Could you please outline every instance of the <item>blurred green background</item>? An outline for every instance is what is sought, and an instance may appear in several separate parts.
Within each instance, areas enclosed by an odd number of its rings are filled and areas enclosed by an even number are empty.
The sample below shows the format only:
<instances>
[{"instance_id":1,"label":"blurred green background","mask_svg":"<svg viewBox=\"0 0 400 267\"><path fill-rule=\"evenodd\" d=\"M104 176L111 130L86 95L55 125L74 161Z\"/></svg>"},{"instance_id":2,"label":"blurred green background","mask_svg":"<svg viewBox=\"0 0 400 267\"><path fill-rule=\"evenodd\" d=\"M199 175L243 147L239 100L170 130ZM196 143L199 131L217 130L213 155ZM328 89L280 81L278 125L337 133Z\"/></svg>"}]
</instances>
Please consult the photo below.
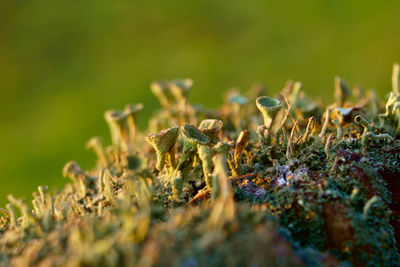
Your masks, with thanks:
<instances>
[{"instance_id":1,"label":"blurred green background","mask_svg":"<svg viewBox=\"0 0 400 267\"><path fill-rule=\"evenodd\" d=\"M325 1L321 0L241 1L227 0L205 1L108 1L40 0L32 1L0 0L0 141L0 204L5 205L7 193L29 197L38 185L60 186L67 181L60 176L63 164L74 159L84 168L93 167L95 156L83 146L91 136L100 135L108 141L108 131L102 114L108 108L122 108L127 102L142 102L145 106L141 125L159 106L149 90L149 83L155 79L166 78L193 77L195 84L190 100L212 107L222 103L221 92L235 86L246 89L256 80L266 84L271 95L281 89L287 79L302 80L307 93L315 97L320 96L326 101L331 101L334 74L342 75L350 84L360 83L366 88L375 87L382 98L389 89L392 63L400 60L400 0L370 1Z\"/></svg>"}]
</instances>

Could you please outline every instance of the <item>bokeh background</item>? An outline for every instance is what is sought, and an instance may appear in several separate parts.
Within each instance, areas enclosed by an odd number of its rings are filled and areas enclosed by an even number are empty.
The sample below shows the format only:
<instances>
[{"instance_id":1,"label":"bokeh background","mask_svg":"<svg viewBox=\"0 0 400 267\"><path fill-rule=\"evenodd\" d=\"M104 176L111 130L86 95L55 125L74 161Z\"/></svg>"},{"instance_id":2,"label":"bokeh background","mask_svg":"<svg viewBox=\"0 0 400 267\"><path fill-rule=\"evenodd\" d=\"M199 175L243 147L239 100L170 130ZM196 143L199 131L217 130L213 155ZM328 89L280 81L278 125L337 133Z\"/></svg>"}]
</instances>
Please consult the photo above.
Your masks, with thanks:
<instances>
[{"instance_id":1,"label":"bokeh background","mask_svg":"<svg viewBox=\"0 0 400 267\"><path fill-rule=\"evenodd\" d=\"M68 160L75 160L84 168L93 167L95 156L83 146L91 136L99 135L108 141L108 131L102 114L108 108L121 108L128 102L142 102L145 106L140 125L145 126L146 120L159 106L149 89L149 84L153 79L166 78L192 77L195 83L190 102L200 102L209 107L214 107L222 102L221 92L235 86L245 90L256 80L266 84L271 95L281 89L287 79L302 80L307 93L315 97L320 96L327 102L332 100L333 78L337 73L353 85L360 82L365 88L375 87L382 98L389 89L392 63L400 60L400 0L374 1L370 0L334 1L322 0L238 1L232 0L204 1L104 1L42 0L30 1L0 0L0 204L5 205L7 193L29 197L38 185L45 184L53 188L62 186L66 181L61 174L62 167Z\"/></svg>"}]
</instances>

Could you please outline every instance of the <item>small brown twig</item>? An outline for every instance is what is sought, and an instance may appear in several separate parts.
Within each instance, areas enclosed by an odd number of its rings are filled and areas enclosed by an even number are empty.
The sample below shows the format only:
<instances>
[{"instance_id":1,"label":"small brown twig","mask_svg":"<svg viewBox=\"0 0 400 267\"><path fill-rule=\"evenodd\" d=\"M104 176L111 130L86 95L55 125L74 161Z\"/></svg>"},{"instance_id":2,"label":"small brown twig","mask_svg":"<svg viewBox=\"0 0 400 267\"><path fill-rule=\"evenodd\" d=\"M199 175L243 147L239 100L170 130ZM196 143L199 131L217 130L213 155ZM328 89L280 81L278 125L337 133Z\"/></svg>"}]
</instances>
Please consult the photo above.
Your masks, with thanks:
<instances>
[{"instance_id":1,"label":"small brown twig","mask_svg":"<svg viewBox=\"0 0 400 267\"><path fill-rule=\"evenodd\" d=\"M252 173L248 173L250 174L241 175L243 176L233 177L229 179L232 181L237 181L247 178L251 178L249 177L253 178L257 176L259 174Z\"/></svg>"},{"instance_id":2,"label":"small brown twig","mask_svg":"<svg viewBox=\"0 0 400 267\"><path fill-rule=\"evenodd\" d=\"M207 194L211 192L211 188L208 188L204 189L198 193L186 204L187 206L192 204L196 202L199 199L203 197Z\"/></svg>"},{"instance_id":3,"label":"small brown twig","mask_svg":"<svg viewBox=\"0 0 400 267\"><path fill-rule=\"evenodd\" d=\"M198 193L186 204L187 206L192 204L194 203L201 198L212 191L210 188L205 188ZM253 178L257 176L258 174L251 173L236 177L233 177L229 179L232 181L238 181L247 178Z\"/></svg>"},{"instance_id":4,"label":"small brown twig","mask_svg":"<svg viewBox=\"0 0 400 267\"><path fill-rule=\"evenodd\" d=\"M282 94L280 94L283 98L285 102L288 107L288 108L283 107L286 113L286 115L280 126L280 128L282 128L289 117L291 118L293 124L295 124L295 119L292 115L291 113L292 107L288 100L286 96ZM301 131L298 125L296 125L296 128L295 128L298 133L301 134Z\"/></svg>"}]
</instances>

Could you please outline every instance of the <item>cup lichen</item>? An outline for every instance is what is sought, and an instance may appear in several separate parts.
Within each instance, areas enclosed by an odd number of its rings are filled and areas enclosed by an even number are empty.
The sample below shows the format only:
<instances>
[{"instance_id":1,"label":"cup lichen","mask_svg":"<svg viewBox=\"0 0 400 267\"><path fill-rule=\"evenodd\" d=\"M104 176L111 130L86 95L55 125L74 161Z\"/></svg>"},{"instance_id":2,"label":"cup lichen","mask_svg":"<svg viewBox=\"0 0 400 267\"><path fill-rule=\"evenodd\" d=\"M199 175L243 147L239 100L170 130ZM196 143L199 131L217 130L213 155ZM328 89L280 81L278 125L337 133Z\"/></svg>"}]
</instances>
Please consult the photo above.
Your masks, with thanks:
<instances>
[{"instance_id":1,"label":"cup lichen","mask_svg":"<svg viewBox=\"0 0 400 267\"><path fill-rule=\"evenodd\" d=\"M258 108L262 114L264 119L264 126L268 129L270 129L274 121L275 117L280 110L282 106L279 100L277 99L266 96L262 96L262 97L257 98L256 103Z\"/></svg>"},{"instance_id":2,"label":"cup lichen","mask_svg":"<svg viewBox=\"0 0 400 267\"><path fill-rule=\"evenodd\" d=\"M156 168L162 172L166 159L170 168L175 168L175 153L174 146L176 142L179 135L179 127L171 127L173 128L166 129L157 134L152 134L146 137L146 141L152 145L156 152L157 158Z\"/></svg>"},{"instance_id":3,"label":"cup lichen","mask_svg":"<svg viewBox=\"0 0 400 267\"><path fill-rule=\"evenodd\" d=\"M163 108L150 119L149 129L140 132L137 127L137 115L144 106L140 104L128 104L123 111L107 110L105 117L111 133L111 144L107 146L97 137L90 139L86 146L95 152L98 162L93 169L85 171L74 161L67 162L62 173L71 180L62 190L54 191L42 185L33 193L32 208L22 199L9 194L6 209L0 208L0 266L239 266L337 266L350 264L356 266L397 266L399 261L400 223L399 187L400 165L400 142L399 65L395 64L392 76L393 88L385 107L371 90L364 92L360 86L353 90L340 78L335 79L335 103L326 106L305 96L300 82L287 82L285 88L274 98L265 96L264 88L257 86L246 95L233 90L220 110L208 110L190 103L187 98L193 82L189 79L153 82L150 86ZM264 116L264 125L259 125L260 113Z\"/></svg>"}]
</instances>

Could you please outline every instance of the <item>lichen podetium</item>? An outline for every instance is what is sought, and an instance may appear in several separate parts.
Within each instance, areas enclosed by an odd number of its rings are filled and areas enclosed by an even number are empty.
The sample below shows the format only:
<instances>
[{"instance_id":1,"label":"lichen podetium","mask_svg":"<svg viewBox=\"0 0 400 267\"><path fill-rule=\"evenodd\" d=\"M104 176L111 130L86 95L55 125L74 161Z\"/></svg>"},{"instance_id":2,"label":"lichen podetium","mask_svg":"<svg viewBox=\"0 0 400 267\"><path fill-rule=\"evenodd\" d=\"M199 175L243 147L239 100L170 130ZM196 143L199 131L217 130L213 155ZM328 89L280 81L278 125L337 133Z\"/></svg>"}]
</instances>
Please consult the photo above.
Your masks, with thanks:
<instances>
[{"instance_id":1,"label":"lichen podetium","mask_svg":"<svg viewBox=\"0 0 400 267\"><path fill-rule=\"evenodd\" d=\"M380 103L373 91L363 92L359 86L352 91L343 79L336 76L334 86L335 103L324 107L306 96L300 82L287 82L285 88L275 97L265 96L261 86L256 86L245 95L236 90L229 91L224 105L217 110L206 110L190 103L188 97L194 82L190 79L152 82L151 88L163 108L150 119L148 130L142 133L136 129L137 114L144 107L140 104L129 104L122 110L109 110L104 115L111 131L112 143L106 147L98 136L90 139L86 147L92 149L98 158L97 165L91 170L85 171L75 162L67 163L62 173L72 180L60 191L50 192L46 186L40 186L33 194L32 208L23 200L8 195L9 204L0 209L0 266L294 266L336 266L341 264L359 266L394 266L399 264L400 219L400 122L399 65L395 63L392 78L393 88L386 103Z\"/></svg>"}]
</instances>

